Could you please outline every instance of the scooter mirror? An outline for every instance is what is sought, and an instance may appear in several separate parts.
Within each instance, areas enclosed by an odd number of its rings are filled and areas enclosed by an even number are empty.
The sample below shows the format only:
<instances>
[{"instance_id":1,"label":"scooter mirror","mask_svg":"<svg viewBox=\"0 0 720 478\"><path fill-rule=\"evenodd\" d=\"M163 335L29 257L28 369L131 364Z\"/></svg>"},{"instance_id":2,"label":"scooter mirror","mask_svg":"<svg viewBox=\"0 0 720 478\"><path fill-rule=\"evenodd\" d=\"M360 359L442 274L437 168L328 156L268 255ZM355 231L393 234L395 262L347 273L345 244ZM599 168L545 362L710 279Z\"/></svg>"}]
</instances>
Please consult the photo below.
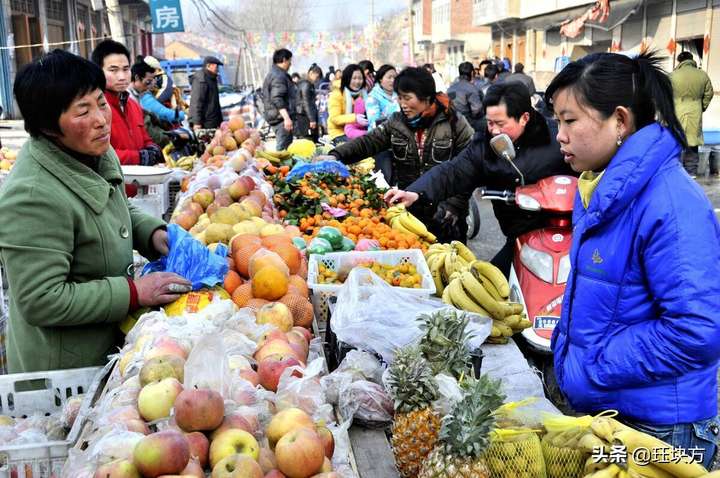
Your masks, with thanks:
<instances>
[{"instance_id":1,"label":"scooter mirror","mask_svg":"<svg viewBox=\"0 0 720 478\"><path fill-rule=\"evenodd\" d=\"M504 133L498 135L491 138L490 143L493 150L498 156L507 160L511 162L515 159L515 150L512 141L508 135Z\"/></svg>"}]
</instances>

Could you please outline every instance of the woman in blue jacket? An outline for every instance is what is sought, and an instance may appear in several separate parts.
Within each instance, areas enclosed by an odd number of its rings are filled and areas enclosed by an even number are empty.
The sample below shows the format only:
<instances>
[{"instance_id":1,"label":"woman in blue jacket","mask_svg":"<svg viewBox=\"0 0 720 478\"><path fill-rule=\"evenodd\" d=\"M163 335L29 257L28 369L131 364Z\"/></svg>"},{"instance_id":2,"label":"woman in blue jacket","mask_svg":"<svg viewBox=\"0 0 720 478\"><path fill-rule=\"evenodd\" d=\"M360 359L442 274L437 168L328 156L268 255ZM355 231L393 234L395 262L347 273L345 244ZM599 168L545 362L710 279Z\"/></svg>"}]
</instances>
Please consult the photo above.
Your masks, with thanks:
<instances>
[{"instance_id":1,"label":"woman in blue jacket","mask_svg":"<svg viewBox=\"0 0 720 478\"><path fill-rule=\"evenodd\" d=\"M702 448L704 466L711 464L718 442L717 377L720 348L720 228L710 203L699 186L685 173L678 158L686 140L674 112L671 82L660 67L661 59L651 52L632 58L617 54L594 54L567 65L546 89L559 122L558 140L567 163L581 174L573 215L574 233L570 257L572 269L564 297L562 316L553 336L555 373L561 389L577 412L595 413L608 409L618 410L622 421L683 449Z\"/></svg>"}]
</instances>

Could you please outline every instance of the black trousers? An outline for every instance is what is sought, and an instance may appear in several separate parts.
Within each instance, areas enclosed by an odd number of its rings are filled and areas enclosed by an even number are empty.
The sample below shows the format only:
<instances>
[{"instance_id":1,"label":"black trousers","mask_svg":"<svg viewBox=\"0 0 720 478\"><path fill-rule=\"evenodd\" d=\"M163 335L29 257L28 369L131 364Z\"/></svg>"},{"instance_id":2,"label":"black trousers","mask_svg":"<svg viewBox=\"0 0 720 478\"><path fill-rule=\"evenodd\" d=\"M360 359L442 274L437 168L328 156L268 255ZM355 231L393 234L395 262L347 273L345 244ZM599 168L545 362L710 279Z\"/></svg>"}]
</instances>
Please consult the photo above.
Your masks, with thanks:
<instances>
[{"instance_id":1,"label":"black trousers","mask_svg":"<svg viewBox=\"0 0 720 478\"><path fill-rule=\"evenodd\" d=\"M513 259L515 237L509 237L506 241L505 245L499 250L490 262L501 270L506 277L509 277L509 274Z\"/></svg>"}]
</instances>

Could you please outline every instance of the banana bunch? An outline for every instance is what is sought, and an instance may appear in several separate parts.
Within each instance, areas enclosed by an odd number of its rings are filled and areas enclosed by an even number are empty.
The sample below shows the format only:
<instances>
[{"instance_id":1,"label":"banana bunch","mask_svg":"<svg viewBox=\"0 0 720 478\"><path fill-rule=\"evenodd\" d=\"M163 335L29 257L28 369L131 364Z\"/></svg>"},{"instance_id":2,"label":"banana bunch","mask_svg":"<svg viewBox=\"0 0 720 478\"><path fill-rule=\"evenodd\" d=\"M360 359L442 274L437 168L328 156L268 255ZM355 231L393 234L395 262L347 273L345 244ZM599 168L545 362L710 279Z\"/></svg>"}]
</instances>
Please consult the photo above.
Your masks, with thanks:
<instances>
[{"instance_id":1,"label":"banana bunch","mask_svg":"<svg viewBox=\"0 0 720 478\"><path fill-rule=\"evenodd\" d=\"M280 165L282 161L292 158L293 154L287 151L271 151L257 150L255 154L256 157L263 158L276 165Z\"/></svg>"},{"instance_id":2,"label":"banana bunch","mask_svg":"<svg viewBox=\"0 0 720 478\"><path fill-rule=\"evenodd\" d=\"M353 165L353 170L358 173L362 175L366 175L372 173L375 168L375 162L374 158L370 157L371 158L366 158Z\"/></svg>"},{"instance_id":3,"label":"banana bunch","mask_svg":"<svg viewBox=\"0 0 720 478\"><path fill-rule=\"evenodd\" d=\"M192 171L194 164L195 160L197 159L197 155L190 155L181 157L177 160L175 160L169 155L165 156L166 163L169 168L177 168L182 169L188 171Z\"/></svg>"},{"instance_id":4,"label":"banana bunch","mask_svg":"<svg viewBox=\"0 0 720 478\"><path fill-rule=\"evenodd\" d=\"M509 292L509 285L501 271L488 262L478 260L469 248L459 241L454 241L450 244L432 244L426 254L426 260L437 289L437 294L442 297L443 301L459 309L479 314L493 319L492 333L488 340L489 343L506 343L511 336L531 325L525 314L522 304L508 302Z\"/></svg>"},{"instance_id":5,"label":"banana bunch","mask_svg":"<svg viewBox=\"0 0 720 478\"><path fill-rule=\"evenodd\" d=\"M436 236L432 234L422 222L413 215L407 211L404 205L400 204L388 208L386 212L386 217L391 227L404 233L408 233L413 234L430 243L436 242Z\"/></svg>"},{"instance_id":6,"label":"banana bunch","mask_svg":"<svg viewBox=\"0 0 720 478\"><path fill-rule=\"evenodd\" d=\"M555 434L546 434L542 441L554 447L575 449L591 455L585 462L584 478L697 478L706 476L708 472L702 465L693 462L689 457L680 455L672 446L656 438L631 428L608 416L598 416L593 418L589 428L575 428ZM613 446L627 451L626 463L611 463L609 456ZM634 460L636 456L647 457L648 461L653 457L667 457L671 458L661 462L639 463ZM636 455L638 449L645 453Z\"/></svg>"}]
</instances>

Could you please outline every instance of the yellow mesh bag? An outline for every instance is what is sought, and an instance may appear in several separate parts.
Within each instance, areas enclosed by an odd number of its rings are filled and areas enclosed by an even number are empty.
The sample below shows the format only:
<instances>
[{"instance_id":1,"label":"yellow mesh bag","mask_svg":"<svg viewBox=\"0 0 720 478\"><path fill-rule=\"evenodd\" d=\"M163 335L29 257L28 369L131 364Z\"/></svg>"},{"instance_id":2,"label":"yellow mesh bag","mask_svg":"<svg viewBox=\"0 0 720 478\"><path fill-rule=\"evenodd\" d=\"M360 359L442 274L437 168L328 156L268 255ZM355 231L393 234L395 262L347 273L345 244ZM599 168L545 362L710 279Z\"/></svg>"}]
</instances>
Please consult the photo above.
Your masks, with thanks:
<instances>
[{"instance_id":1,"label":"yellow mesh bag","mask_svg":"<svg viewBox=\"0 0 720 478\"><path fill-rule=\"evenodd\" d=\"M485 458L489 469L491 478L546 478L546 470L540 440L536 430L525 428L495 429L491 434L491 442L485 454Z\"/></svg>"}]
</instances>

